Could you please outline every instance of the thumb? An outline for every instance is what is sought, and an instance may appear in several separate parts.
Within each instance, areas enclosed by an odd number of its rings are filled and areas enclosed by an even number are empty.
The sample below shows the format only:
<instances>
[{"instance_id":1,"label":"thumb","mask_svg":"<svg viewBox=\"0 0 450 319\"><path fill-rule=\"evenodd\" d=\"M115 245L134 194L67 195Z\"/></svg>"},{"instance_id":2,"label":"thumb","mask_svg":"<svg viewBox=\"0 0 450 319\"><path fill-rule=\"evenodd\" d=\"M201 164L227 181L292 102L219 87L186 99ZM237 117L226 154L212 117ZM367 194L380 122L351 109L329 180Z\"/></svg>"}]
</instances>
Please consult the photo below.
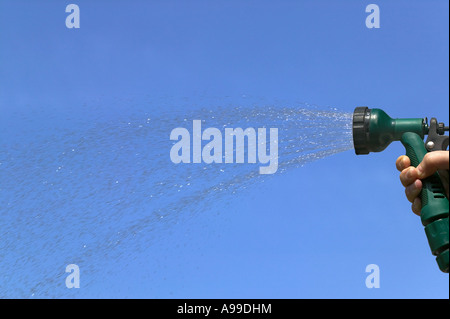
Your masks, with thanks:
<instances>
[{"instance_id":1,"label":"thumb","mask_svg":"<svg viewBox=\"0 0 450 319\"><path fill-rule=\"evenodd\" d=\"M430 176L435 173L438 169L447 170L449 169L449 151L433 151L435 152L430 152L425 155L423 160L417 167L419 179L423 179Z\"/></svg>"}]
</instances>

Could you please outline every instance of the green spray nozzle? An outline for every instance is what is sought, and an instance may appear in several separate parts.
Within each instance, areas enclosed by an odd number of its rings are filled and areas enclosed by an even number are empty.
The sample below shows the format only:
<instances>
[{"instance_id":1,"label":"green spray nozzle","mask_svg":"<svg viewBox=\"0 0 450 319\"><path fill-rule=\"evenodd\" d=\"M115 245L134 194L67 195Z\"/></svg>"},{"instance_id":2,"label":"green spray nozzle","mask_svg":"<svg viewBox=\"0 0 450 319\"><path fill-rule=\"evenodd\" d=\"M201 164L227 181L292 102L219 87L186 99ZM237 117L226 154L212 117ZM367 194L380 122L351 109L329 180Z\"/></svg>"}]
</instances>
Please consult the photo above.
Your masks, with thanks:
<instances>
[{"instance_id":1,"label":"green spray nozzle","mask_svg":"<svg viewBox=\"0 0 450 319\"><path fill-rule=\"evenodd\" d=\"M353 116L353 139L355 151L357 155L383 151L391 143L395 141L401 141L406 150L406 155L411 159L411 165L417 167L428 151L446 150L449 144L449 137L443 134L450 129L442 123L438 123L436 119L432 118L429 125L427 118L416 118L394 119L389 116L381 109L370 109L366 107L356 107ZM420 197L422 201L421 220L425 230L432 253L436 258L440 270L449 273L449 202L438 172L423 180ZM427 139L424 143L424 137L428 135Z\"/></svg>"},{"instance_id":2,"label":"green spray nozzle","mask_svg":"<svg viewBox=\"0 0 450 319\"><path fill-rule=\"evenodd\" d=\"M417 134L423 139L429 130L427 120L422 118L393 119L380 109L370 109L367 107L357 107L354 112L353 117L353 135L355 151L357 155L383 151L392 141L400 141L403 134L407 132L412 132Z\"/></svg>"}]
</instances>

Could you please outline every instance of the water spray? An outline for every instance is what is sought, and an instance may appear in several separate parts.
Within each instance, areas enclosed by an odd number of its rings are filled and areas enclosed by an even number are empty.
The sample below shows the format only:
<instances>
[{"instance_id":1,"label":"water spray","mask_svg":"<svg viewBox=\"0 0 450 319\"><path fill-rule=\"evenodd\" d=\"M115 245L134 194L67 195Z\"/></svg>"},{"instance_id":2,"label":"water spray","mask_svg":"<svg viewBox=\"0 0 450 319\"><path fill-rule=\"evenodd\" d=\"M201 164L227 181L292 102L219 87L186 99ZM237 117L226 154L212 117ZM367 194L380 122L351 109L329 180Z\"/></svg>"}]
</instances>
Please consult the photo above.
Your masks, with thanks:
<instances>
[{"instance_id":1,"label":"water spray","mask_svg":"<svg viewBox=\"0 0 450 319\"><path fill-rule=\"evenodd\" d=\"M374 152L382 152L392 141L401 141L406 149L406 155L410 158L412 166L417 167L428 152L446 150L449 144L449 137L443 134L450 129L444 123L440 123L433 117L428 125L427 118L392 119L382 109L370 109L366 107L357 107L353 114L353 141L356 155L367 154ZM422 202L421 219L432 253L436 258L440 270L449 273L449 202L447 197L438 172L422 181L423 187L420 196ZM428 136L424 143L424 139L427 134Z\"/></svg>"}]
</instances>

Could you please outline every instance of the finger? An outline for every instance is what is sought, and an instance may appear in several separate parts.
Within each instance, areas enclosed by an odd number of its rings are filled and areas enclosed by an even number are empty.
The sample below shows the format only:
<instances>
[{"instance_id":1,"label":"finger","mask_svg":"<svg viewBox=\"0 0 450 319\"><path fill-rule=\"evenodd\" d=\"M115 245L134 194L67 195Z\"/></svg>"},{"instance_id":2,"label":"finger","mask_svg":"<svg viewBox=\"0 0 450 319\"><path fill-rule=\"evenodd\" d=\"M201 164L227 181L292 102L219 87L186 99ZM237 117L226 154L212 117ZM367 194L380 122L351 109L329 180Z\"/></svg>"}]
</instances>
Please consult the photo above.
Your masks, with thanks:
<instances>
[{"instance_id":1,"label":"finger","mask_svg":"<svg viewBox=\"0 0 450 319\"><path fill-rule=\"evenodd\" d=\"M411 207L412 207L412 210L415 214L420 216L422 205L420 198L416 198L413 203Z\"/></svg>"},{"instance_id":2,"label":"finger","mask_svg":"<svg viewBox=\"0 0 450 319\"><path fill-rule=\"evenodd\" d=\"M425 155L421 163L417 167L419 175L419 179L423 179L435 173L439 169L449 169L449 151L433 151L435 152L430 152Z\"/></svg>"},{"instance_id":3,"label":"finger","mask_svg":"<svg viewBox=\"0 0 450 319\"><path fill-rule=\"evenodd\" d=\"M410 160L408 156L403 155L397 158L396 163L397 170L402 171L406 168L410 166L411 166L411 164Z\"/></svg>"},{"instance_id":4,"label":"finger","mask_svg":"<svg viewBox=\"0 0 450 319\"><path fill-rule=\"evenodd\" d=\"M413 183L405 188L405 193L408 199L411 203L413 203L420 193L422 189L422 182L419 180L415 180Z\"/></svg>"},{"instance_id":5,"label":"finger","mask_svg":"<svg viewBox=\"0 0 450 319\"><path fill-rule=\"evenodd\" d=\"M418 173L416 168L412 167L408 167L401 172L400 177L400 178L402 185L406 187L414 183L418 178Z\"/></svg>"}]
</instances>

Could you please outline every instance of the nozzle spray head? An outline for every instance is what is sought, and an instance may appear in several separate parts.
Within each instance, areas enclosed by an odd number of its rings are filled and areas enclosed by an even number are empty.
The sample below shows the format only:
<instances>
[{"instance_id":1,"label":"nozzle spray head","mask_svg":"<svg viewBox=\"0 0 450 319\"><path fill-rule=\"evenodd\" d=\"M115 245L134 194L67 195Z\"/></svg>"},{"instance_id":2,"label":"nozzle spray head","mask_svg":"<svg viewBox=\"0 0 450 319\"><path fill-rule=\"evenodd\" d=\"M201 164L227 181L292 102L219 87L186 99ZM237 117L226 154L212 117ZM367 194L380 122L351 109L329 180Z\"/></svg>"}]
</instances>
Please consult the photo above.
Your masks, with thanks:
<instances>
[{"instance_id":1,"label":"nozzle spray head","mask_svg":"<svg viewBox=\"0 0 450 319\"><path fill-rule=\"evenodd\" d=\"M420 118L400 119L393 119L380 109L370 109L367 107L358 107L354 110L353 119L353 141L356 155L366 154L383 151L392 141L399 141L404 133L409 132L417 133L422 139L428 132L428 128L427 119Z\"/></svg>"}]
</instances>

